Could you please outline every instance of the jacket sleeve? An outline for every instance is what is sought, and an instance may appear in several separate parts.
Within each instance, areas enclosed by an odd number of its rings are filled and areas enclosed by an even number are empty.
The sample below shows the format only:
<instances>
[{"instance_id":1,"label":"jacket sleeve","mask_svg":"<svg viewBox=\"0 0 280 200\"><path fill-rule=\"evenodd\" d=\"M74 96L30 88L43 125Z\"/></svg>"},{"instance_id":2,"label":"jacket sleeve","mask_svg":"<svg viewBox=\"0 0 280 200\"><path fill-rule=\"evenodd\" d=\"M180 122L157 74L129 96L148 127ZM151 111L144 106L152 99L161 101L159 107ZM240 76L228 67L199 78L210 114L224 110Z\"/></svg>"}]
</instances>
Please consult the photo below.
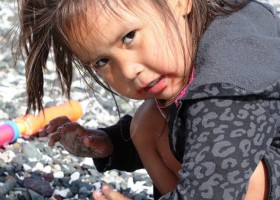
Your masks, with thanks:
<instances>
[{"instance_id":1,"label":"jacket sleeve","mask_svg":"<svg viewBox=\"0 0 280 200\"><path fill-rule=\"evenodd\" d=\"M235 200L244 199L248 185L249 180L253 172L270 147L273 137L276 132L276 121L272 116L268 101L257 99L253 97L248 97L248 99L203 99L197 102L190 104L182 109L184 116L181 123L186 135L182 165L179 174L179 182L175 190L160 199L181 199L194 200L213 199L217 200L228 199Z\"/></svg>"},{"instance_id":2,"label":"jacket sleeve","mask_svg":"<svg viewBox=\"0 0 280 200\"><path fill-rule=\"evenodd\" d=\"M113 152L111 156L104 158L97 159L93 159L96 167L98 171L103 172L107 170L114 169L122 170L130 172L138 169L143 168L143 165L130 137L130 124L133 117L126 115L120 119L115 125L100 129L107 133L111 140L113 144Z\"/></svg>"}]
</instances>

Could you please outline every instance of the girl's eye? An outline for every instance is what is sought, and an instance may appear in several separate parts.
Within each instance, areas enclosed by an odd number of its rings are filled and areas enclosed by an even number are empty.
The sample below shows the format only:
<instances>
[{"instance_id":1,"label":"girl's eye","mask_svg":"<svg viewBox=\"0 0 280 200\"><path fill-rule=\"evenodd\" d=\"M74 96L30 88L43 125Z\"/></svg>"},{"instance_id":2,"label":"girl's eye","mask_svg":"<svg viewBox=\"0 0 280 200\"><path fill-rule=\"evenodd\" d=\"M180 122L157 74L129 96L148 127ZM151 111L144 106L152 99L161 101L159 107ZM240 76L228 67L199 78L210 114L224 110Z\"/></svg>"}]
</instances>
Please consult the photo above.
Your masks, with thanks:
<instances>
[{"instance_id":1,"label":"girl's eye","mask_svg":"<svg viewBox=\"0 0 280 200\"><path fill-rule=\"evenodd\" d=\"M130 32L126 35L123 37L123 43L126 44L126 45L131 43L135 36L136 32L137 31L132 31Z\"/></svg>"},{"instance_id":2,"label":"girl's eye","mask_svg":"<svg viewBox=\"0 0 280 200\"><path fill-rule=\"evenodd\" d=\"M107 58L103 58L99 60L98 60L95 64L96 67L101 68L99 67L104 67L109 61L109 59Z\"/></svg>"}]
</instances>

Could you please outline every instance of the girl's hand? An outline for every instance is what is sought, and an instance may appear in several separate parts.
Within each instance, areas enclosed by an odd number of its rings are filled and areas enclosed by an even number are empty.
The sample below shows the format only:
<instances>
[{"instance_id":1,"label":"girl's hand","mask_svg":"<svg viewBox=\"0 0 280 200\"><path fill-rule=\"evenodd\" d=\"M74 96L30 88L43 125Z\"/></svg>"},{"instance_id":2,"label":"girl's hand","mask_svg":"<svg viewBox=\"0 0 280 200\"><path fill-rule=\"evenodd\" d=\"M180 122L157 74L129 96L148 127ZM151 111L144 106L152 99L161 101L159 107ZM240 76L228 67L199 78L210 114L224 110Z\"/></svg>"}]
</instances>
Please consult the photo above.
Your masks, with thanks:
<instances>
[{"instance_id":1,"label":"girl's hand","mask_svg":"<svg viewBox=\"0 0 280 200\"><path fill-rule=\"evenodd\" d=\"M49 136L49 141L48 146L54 146L56 142L60 142L68 152L77 156L85 157L102 158L111 155L113 148L111 141L106 132L99 130L95 130L87 129L75 122L71 122L66 116L62 116L54 119L40 131L39 136L44 137Z\"/></svg>"},{"instance_id":2,"label":"girl's hand","mask_svg":"<svg viewBox=\"0 0 280 200\"><path fill-rule=\"evenodd\" d=\"M93 192L93 199L96 200L128 200L130 199L126 197L120 193L113 190L107 185L104 185L102 188L102 193L99 191L97 191Z\"/></svg>"}]
</instances>

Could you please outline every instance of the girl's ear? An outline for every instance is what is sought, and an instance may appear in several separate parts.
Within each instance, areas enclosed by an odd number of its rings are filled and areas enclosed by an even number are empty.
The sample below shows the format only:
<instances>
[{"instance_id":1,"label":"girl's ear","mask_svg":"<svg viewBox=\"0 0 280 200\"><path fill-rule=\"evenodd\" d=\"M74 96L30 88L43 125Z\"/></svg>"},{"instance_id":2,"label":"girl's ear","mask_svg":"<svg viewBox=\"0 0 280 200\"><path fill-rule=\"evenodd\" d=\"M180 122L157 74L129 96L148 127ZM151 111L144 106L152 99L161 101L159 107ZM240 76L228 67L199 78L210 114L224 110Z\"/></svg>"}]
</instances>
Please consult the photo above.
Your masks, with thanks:
<instances>
[{"instance_id":1,"label":"girl's ear","mask_svg":"<svg viewBox=\"0 0 280 200\"><path fill-rule=\"evenodd\" d=\"M182 16L185 17L190 14L190 13L192 9L192 0L178 0L177 3L177 7L179 10Z\"/></svg>"},{"instance_id":2,"label":"girl's ear","mask_svg":"<svg viewBox=\"0 0 280 200\"><path fill-rule=\"evenodd\" d=\"M192 8L192 0L167 0L167 1L170 6L171 10L175 11L179 16L187 17L186 16L191 12Z\"/></svg>"}]
</instances>

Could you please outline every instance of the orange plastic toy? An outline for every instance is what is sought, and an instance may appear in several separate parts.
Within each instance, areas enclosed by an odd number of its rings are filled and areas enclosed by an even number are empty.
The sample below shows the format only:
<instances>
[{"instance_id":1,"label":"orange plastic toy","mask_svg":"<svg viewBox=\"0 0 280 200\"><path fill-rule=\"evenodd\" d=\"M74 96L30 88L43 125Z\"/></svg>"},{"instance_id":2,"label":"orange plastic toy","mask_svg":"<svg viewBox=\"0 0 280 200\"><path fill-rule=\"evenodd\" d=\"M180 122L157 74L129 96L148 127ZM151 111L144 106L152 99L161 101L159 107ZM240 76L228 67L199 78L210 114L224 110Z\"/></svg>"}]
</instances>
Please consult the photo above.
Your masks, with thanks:
<instances>
[{"instance_id":1,"label":"orange plastic toy","mask_svg":"<svg viewBox=\"0 0 280 200\"><path fill-rule=\"evenodd\" d=\"M77 101L71 100L63 104L43 109L45 110L40 112L39 113L39 114L35 116L33 115L29 115L17 118L14 120L18 127L20 132L22 136L28 136L32 135L36 133L46 125L53 119L60 116L66 116L72 121L77 121L83 114L83 112L81 106Z\"/></svg>"}]
</instances>

